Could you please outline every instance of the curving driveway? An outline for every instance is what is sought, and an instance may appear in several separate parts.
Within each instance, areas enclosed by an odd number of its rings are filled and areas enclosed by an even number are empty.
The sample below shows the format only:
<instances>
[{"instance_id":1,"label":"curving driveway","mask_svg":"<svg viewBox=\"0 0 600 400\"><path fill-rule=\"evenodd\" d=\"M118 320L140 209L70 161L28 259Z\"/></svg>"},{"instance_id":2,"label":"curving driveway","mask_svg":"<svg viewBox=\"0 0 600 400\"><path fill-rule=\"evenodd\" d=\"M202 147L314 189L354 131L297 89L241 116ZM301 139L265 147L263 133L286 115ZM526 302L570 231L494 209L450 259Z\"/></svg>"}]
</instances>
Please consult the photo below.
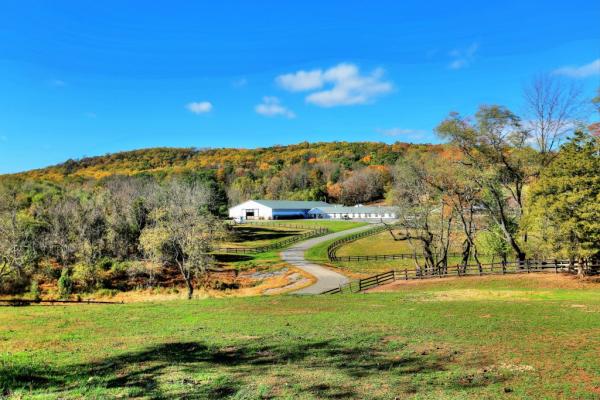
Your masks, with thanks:
<instances>
[{"instance_id":1,"label":"curving driveway","mask_svg":"<svg viewBox=\"0 0 600 400\"><path fill-rule=\"evenodd\" d=\"M314 284L294 292L294 294L319 294L327 290L333 289L350 281L347 277L324 267L306 260L303 255L308 249L326 241L372 228L371 224L314 238L298 243L281 252L281 258L290 264L314 276L318 280Z\"/></svg>"}]
</instances>

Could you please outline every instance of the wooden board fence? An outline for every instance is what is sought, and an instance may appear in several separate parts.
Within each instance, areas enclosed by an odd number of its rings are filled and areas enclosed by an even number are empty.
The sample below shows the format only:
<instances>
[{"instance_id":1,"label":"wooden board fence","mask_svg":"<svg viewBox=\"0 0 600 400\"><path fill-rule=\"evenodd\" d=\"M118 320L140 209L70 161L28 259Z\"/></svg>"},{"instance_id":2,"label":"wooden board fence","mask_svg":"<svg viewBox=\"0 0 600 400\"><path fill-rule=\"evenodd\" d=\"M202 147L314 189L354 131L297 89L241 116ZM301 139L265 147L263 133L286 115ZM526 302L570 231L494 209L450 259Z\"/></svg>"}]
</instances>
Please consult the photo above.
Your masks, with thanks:
<instances>
[{"instance_id":1,"label":"wooden board fence","mask_svg":"<svg viewBox=\"0 0 600 400\"><path fill-rule=\"evenodd\" d=\"M524 260L526 261L504 262L476 265L478 264L469 264L465 266L459 265L449 266L442 269L435 270L429 269L405 269L389 271L354 281L336 288L324 292L321 294L354 293L359 292L397 280L414 280L451 277L516 274L522 274L546 272L553 272L555 273L564 272L573 274L577 272L578 264L569 262L568 260ZM600 264L586 264L584 267L588 274L597 274L600 270Z\"/></svg>"}]
</instances>

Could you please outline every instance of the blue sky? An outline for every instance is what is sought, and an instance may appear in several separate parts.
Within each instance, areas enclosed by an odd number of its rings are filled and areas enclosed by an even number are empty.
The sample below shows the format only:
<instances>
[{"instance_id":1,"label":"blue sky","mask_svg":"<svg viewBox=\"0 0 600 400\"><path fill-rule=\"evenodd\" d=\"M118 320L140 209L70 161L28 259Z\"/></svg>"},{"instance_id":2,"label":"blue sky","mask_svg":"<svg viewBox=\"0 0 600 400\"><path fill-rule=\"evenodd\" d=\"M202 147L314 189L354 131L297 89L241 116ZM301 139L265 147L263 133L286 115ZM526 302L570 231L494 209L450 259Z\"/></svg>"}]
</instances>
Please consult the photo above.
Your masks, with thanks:
<instances>
[{"instance_id":1,"label":"blue sky","mask_svg":"<svg viewBox=\"0 0 600 400\"><path fill-rule=\"evenodd\" d=\"M472 114L480 103L500 103L520 112L522 87L536 74L550 71L581 83L589 97L600 84L600 1L428 2L372 1L233 2L147 1L46 1L4 0L0 12L0 174L56 164L67 159L154 146L197 147L255 147L311 141L347 140L436 142L432 129L451 111Z\"/></svg>"}]
</instances>

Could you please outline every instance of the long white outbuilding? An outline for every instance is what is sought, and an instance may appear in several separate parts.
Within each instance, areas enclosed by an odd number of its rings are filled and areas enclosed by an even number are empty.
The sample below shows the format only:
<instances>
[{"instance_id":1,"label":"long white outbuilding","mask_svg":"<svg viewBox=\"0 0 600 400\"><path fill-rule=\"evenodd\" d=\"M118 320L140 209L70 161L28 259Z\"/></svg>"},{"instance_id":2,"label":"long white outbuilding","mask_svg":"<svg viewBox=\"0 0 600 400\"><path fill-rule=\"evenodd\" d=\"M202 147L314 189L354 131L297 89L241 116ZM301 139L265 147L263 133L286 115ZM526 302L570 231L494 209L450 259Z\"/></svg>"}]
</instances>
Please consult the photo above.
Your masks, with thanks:
<instances>
[{"instance_id":1,"label":"long white outbuilding","mask_svg":"<svg viewBox=\"0 0 600 400\"><path fill-rule=\"evenodd\" d=\"M392 207L366 206L359 205L351 207L349 206L343 206L330 205L326 206L319 206L314 208L308 212L309 218L324 219L394 219L398 218L398 213L396 209Z\"/></svg>"}]
</instances>

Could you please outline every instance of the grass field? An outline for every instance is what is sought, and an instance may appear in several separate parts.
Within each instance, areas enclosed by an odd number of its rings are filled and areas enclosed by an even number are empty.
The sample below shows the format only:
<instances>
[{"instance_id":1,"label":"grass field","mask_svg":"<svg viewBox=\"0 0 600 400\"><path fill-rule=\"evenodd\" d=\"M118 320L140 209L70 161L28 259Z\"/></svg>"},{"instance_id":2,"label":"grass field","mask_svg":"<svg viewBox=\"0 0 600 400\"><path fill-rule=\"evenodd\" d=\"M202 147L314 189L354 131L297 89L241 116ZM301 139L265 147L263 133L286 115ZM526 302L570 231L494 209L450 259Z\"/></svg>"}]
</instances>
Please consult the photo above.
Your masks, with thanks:
<instances>
[{"instance_id":1,"label":"grass field","mask_svg":"<svg viewBox=\"0 0 600 400\"><path fill-rule=\"evenodd\" d=\"M412 250L408 242L409 241L394 241L387 230L377 234L360 239L349 243L341 247L337 252L337 256L373 255L396 254L407 253L412 255Z\"/></svg>"},{"instance_id":2,"label":"grass field","mask_svg":"<svg viewBox=\"0 0 600 400\"><path fill-rule=\"evenodd\" d=\"M410 270L415 269L415 263L413 259L409 257L404 259L386 260L372 260L350 261L329 262L327 256L326 247L321 247L313 249L306 255L316 261L328 264L335 268L352 276L366 276L395 269L400 270L406 268ZM377 234L365 237L355 241L347 243L338 249L336 253L339 257L352 256L407 254L409 255L414 252L407 241L395 241L387 230ZM484 263L499 262L498 258L480 254L479 257L480 262ZM454 255L448 258L449 265L455 265L462 262L462 258ZM450 253L460 253L461 248L451 248ZM423 263L421 251L417 253ZM474 259L469 262L475 264Z\"/></svg>"},{"instance_id":3,"label":"grass field","mask_svg":"<svg viewBox=\"0 0 600 400\"><path fill-rule=\"evenodd\" d=\"M376 399L463 399L532 398L597 399L600 395L600 286L580 284L571 277L560 278L551 274L545 277L497 277L445 280L419 285L408 285L397 292L319 297L259 297L98 306L0 308L0 394L10 399L132 398L247 399L281 398L286 399L347 398Z\"/></svg>"}]
</instances>

